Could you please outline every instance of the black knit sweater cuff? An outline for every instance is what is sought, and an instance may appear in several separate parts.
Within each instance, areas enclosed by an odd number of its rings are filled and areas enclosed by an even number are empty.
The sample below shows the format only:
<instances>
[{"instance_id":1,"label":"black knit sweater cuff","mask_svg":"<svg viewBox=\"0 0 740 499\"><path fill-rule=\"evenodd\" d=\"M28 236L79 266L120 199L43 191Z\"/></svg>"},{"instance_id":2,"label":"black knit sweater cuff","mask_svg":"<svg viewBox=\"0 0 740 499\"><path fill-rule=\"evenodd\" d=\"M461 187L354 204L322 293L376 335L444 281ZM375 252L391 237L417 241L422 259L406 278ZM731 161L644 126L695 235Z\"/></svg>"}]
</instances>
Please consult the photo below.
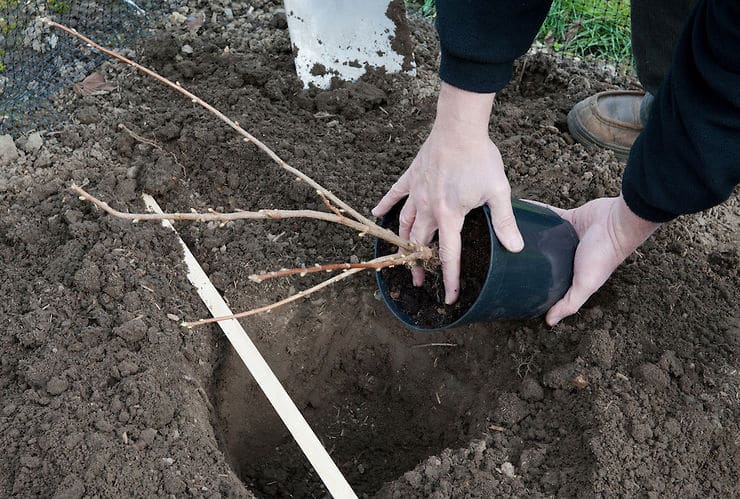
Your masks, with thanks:
<instances>
[{"instance_id":1,"label":"black knit sweater cuff","mask_svg":"<svg viewBox=\"0 0 740 499\"><path fill-rule=\"evenodd\" d=\"M481 63L459 58L443 50L441 56L441 60L439 73L442 80L455 87L472 92L481 93L491 93L499 91L506 86L512 77L512 63Z\"/></svg>"},{"instance_id":2,"label":"black knit sweater cuff","mask_svg":"<svg viewBox=\"0 0 740 499\"><path fill-rule=\"evenodd\" d=\"M652 182L647 178L647 171L643 166L642 161L646 161L641 157L642 149L642 137L638 137L638 139L633 146L629 157L627 166L624 172L622 180L622 196L629 209L636 215L645 220L657 223L663 223L671 221L679 215L656 207L647 200L653 197L649 192ZM657 161L657 157L652 160Z\"/></svg>"}]
</instances>

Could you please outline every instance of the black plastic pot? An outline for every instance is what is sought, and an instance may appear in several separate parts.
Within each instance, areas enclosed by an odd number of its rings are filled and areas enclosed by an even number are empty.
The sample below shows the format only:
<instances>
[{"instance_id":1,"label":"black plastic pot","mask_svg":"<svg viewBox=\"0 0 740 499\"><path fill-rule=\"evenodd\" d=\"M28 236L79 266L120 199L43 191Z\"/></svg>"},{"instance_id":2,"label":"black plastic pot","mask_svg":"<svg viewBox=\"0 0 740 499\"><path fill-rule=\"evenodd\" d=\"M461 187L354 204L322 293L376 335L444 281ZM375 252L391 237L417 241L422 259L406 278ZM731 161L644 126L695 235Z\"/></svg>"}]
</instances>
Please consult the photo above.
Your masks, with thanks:
<instances>
[{"instance_id":1,"label":"black plastic pot","mask_svg":"<svg viewBox=\"0 0 740 499\"><path fill-rule=\"evenodd\" d=\"M390 297L388 287L381 272L375 272L381 294L387 306L397 318L411 328L422 331L432 331L458 327L465 324L506 319L523 319L541 316L566 293L572 282L574 256L579 239L572 225L547 208L520 200L512 200L514 214L525 244L522 253L511 253L501 246L492 228L489 208L485 206L481 208L485 212L491 249L487 276L477 298L466 312L458 320L438 327L422 327ZM404 199L380 222L383 227L390 226L392 221L397 221ZM376 240L375 253L379 257L380 242Z\"/></svg>"}]
</instances>

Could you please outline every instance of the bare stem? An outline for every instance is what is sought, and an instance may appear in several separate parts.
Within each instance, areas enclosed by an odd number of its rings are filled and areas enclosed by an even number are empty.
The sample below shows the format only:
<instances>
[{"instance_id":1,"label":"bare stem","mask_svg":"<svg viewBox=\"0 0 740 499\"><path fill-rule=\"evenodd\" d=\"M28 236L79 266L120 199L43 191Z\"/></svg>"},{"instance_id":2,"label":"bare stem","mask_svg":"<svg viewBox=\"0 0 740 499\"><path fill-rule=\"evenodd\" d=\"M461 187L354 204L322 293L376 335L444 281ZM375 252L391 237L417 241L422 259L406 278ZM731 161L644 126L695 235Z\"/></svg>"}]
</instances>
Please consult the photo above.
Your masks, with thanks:
<instances>
[{"instance_id":1,"label":"bare stem","mask_svg":"<svg viewBox=\"0 0 740 499\"><path fill-rule=\"evenodd\" d=\"M379 269L388 266L420 260L428 261L435 257L433 249L401 238L390 230L382 227L362 215L327 189L299 170L289 165L265 144L245 130L237 123L203 100L180 85L137 63L100 45L73 29L46 18L40 18L43 23L61 30L81 40L89 46L138 70L190 99L192 103L198 104L234 130L247 142L252 142L282 168L306 183L315 190L331 213L309 210L260 210L255 212L241 211L230 213L219 213L211 210L207 213L167 213L163 214L141 213L127 213L116 210L74 184L71 189L82 198L115 217L134 221L147 220L173 220L212 221L227 221L249 219L311 218L348 226L358 231L361 235L370 234L402 249L406 254L387 255L361 264L337 264L320 267L316 270L301 269L297 272L344 270L341 274L336 275L317 285L270 305L225 317L218 317L192 322L186 322L181 325L189 328L204 324L245 317L269 311L309 295L367 268ZM133 136L139 140L148 141L126 129ZM266 276L250 276L261 281ZM290 275L291 269L281 275Z\"/></svg>"},{"instance_id":2,"label":"bare stem","mask_svg":"<svg viewBox=\"0 0 740 499\"><path fill-rule=\"evenodd\" d=\"M420 248L396 236L389 240L386 233L378 231L377 225L368 226L343 216L315 210L277 210L239 211L228 213L220 213L212 210L207 213L196 212L184 213L132 213L122 212L113 208L107 203L90 194L74 183L70 188L82 199L91 203L100 209L115 217L136 222L141 221L180 220L203 222L214 221L223 222L239 220L273 220L295 218L310 218L338 224L352 228L362 234L370 234L402 248L422 255L421 260L430 260L433 256L432 249L425 247Z\"/></svg>"},{"instance_id":3,"label":"bare stem","mask_svg":"<svg viewBox=\"0 0 740 499\"><path fill-rule=\"evenodd\" d=\"M304 181L310 186L337 205L358 222L368 226L377 226L377 234L384 233L388 236L381 238L390 242L392 231L381 227L362 215L327 189L299 170L291 166L278 156L272 149L248 132L239 126L237 122L229 118L211 105L186 89L178 82L174 82L143 66L115 52L100 45L73 29L46 18L39 19L50 26L61 30L81 40L91 47L136 69L187 97L194 103L199 105L225 123L243 137L245 141L253 143L282 168ZM407 241L399 247L412 250L413 243Z\"/></svg>"},{"instance_id":4,"label":"bare stem","mask_svg":"<svg viewBox=\"0 0 740 499\"><path fill-rule=\"evenodd\" d=\"M258 283L269 279L288 276L297 274L303 276L310 273L325 272L330 272L338 270L357 269L373 269L378 270L399 265L411 263L421 260L423 256L422 252L414 252L416 253L405 254L397 253L389 256L393 257L385 261L374 260L370 262L350 263L341 263L318 265L311 267L283 269L262 274L251 274L248 279Z\"/></svg>"},{"instance_id":5,"label":"bare stem","mask_svg":"<svg viewBox=\"0 0 740 499\"><path fill-rule=\"evenodd\" d=\"M322 192L318 191L317 191L327 209L339 216L343 216L340 210L333 206L329 200Z\"/></svg>"},{"instance_id":6,"label":"bare stem","mask_svg":"<svg viewBox=\"0 0 740 499\"><path fill-rule=\"evenodd\" d=\"M192 322L184 322L180 325L187 328L191 328L202 325L234 319L242 318L266 312L269 312L279 307L292 302L316 292L365 269L357 268L359 269L349 269L317 285L297 293L287 298L266 306L227 316L216 317Z\"/></svg>"}]
</instances>

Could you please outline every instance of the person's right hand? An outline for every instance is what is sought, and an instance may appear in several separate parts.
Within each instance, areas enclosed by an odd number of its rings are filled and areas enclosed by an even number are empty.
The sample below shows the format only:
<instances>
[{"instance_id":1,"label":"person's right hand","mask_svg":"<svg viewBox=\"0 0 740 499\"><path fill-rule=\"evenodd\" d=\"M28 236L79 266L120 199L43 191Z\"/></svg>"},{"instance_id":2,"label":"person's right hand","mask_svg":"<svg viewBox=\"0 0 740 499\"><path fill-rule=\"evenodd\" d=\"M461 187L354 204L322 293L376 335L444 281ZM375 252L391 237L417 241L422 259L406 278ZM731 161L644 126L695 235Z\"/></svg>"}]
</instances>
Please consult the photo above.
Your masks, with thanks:
<instances>
[{"instance_id":1,"label":"person's right hand","mask_svg":"<svg viewBox=\"0 0 740 499\"><path fill-rule=\"evenodd\" d=\"M523 242L512 211L510 186L506 177L500 153L488 136L488 123L494 94L480 94L464 91L442 82L437 109L437 115L432 131L410 166L371 212L376 216L383 216L404 197L409 196L399 216L399 236L421 245L430 244L435 231L439 231L439 255L443 270L446 304L452 304L457 300L459 293L461 242L461 232L465 215L472 209L487 203L491 211L493 228L501 244L510 251L517 252L523 250ZM420 266L411 270L414 286L423 285L424 273Z\"/></svg>"}]
</instances>

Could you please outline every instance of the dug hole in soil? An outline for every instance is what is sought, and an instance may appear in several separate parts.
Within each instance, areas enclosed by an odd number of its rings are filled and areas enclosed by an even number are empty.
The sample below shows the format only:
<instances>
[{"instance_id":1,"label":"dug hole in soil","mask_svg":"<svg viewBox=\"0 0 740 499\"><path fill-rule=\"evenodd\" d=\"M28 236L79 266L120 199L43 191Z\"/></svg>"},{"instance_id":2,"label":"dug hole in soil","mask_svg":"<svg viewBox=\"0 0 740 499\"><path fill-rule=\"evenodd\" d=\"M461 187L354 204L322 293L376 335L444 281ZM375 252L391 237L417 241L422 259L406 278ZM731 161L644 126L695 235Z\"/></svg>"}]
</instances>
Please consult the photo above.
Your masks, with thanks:
<instances>
[{"instance_id":1,"label":"dug hole in soil","mask_svg":"<svg viewBox=\"0 0 740 499\"><path fill-rule=\"evenodd\" d=\"M0 173L0 291L0 396L0 496L157 496L324 497L326 490L216 326L184 330L178 322L208 316L187 278L174 235L156 224L131 224L100 213L65 190L73 180L121 210L143 211L140 192L150 192L166 211L323 207L313 192L275 168L271 161L197 107L123 66L108 63L102 70L118 88L108 94L81 98L68 91L55 98L60 110L72 110L74 119L60 131L16 137L17 158L6 155ZM374 277L369 273L272 313L242 323L358 494L377 497L568 496L619 495L731 497L738 494L738 204L735 196L721 207L668 224L627 261L578 314L552 330L540 320L475 325L449 332L425 334L408 332L374 296ZM406 168L430 130L434 114L438 49L432 25L418 18L412 22L419 76L374 74L328 91L303 91L294 74L284 15L272 1L231 4L232 19L219 7L192 3L190 12L205 10L207 22L197 33L166 25L136 57L211 102L275 149L277 153L366 214ZM519 60L512 84L498 96L489 131L501 150L515 196L573 208L595 197L618 194L622 165L608 152L585 150L567 134L566 113L575 102L597 91L634 85L597 65L534 52ZM176 224L179 232L235 311L265 304L316 282L320 275L253 284L246 276L256 271L371 257L373 242L341 228L303 220L264 223ZM119 124L158 144L136 142Z\"/></svg>"}]
</instances>

